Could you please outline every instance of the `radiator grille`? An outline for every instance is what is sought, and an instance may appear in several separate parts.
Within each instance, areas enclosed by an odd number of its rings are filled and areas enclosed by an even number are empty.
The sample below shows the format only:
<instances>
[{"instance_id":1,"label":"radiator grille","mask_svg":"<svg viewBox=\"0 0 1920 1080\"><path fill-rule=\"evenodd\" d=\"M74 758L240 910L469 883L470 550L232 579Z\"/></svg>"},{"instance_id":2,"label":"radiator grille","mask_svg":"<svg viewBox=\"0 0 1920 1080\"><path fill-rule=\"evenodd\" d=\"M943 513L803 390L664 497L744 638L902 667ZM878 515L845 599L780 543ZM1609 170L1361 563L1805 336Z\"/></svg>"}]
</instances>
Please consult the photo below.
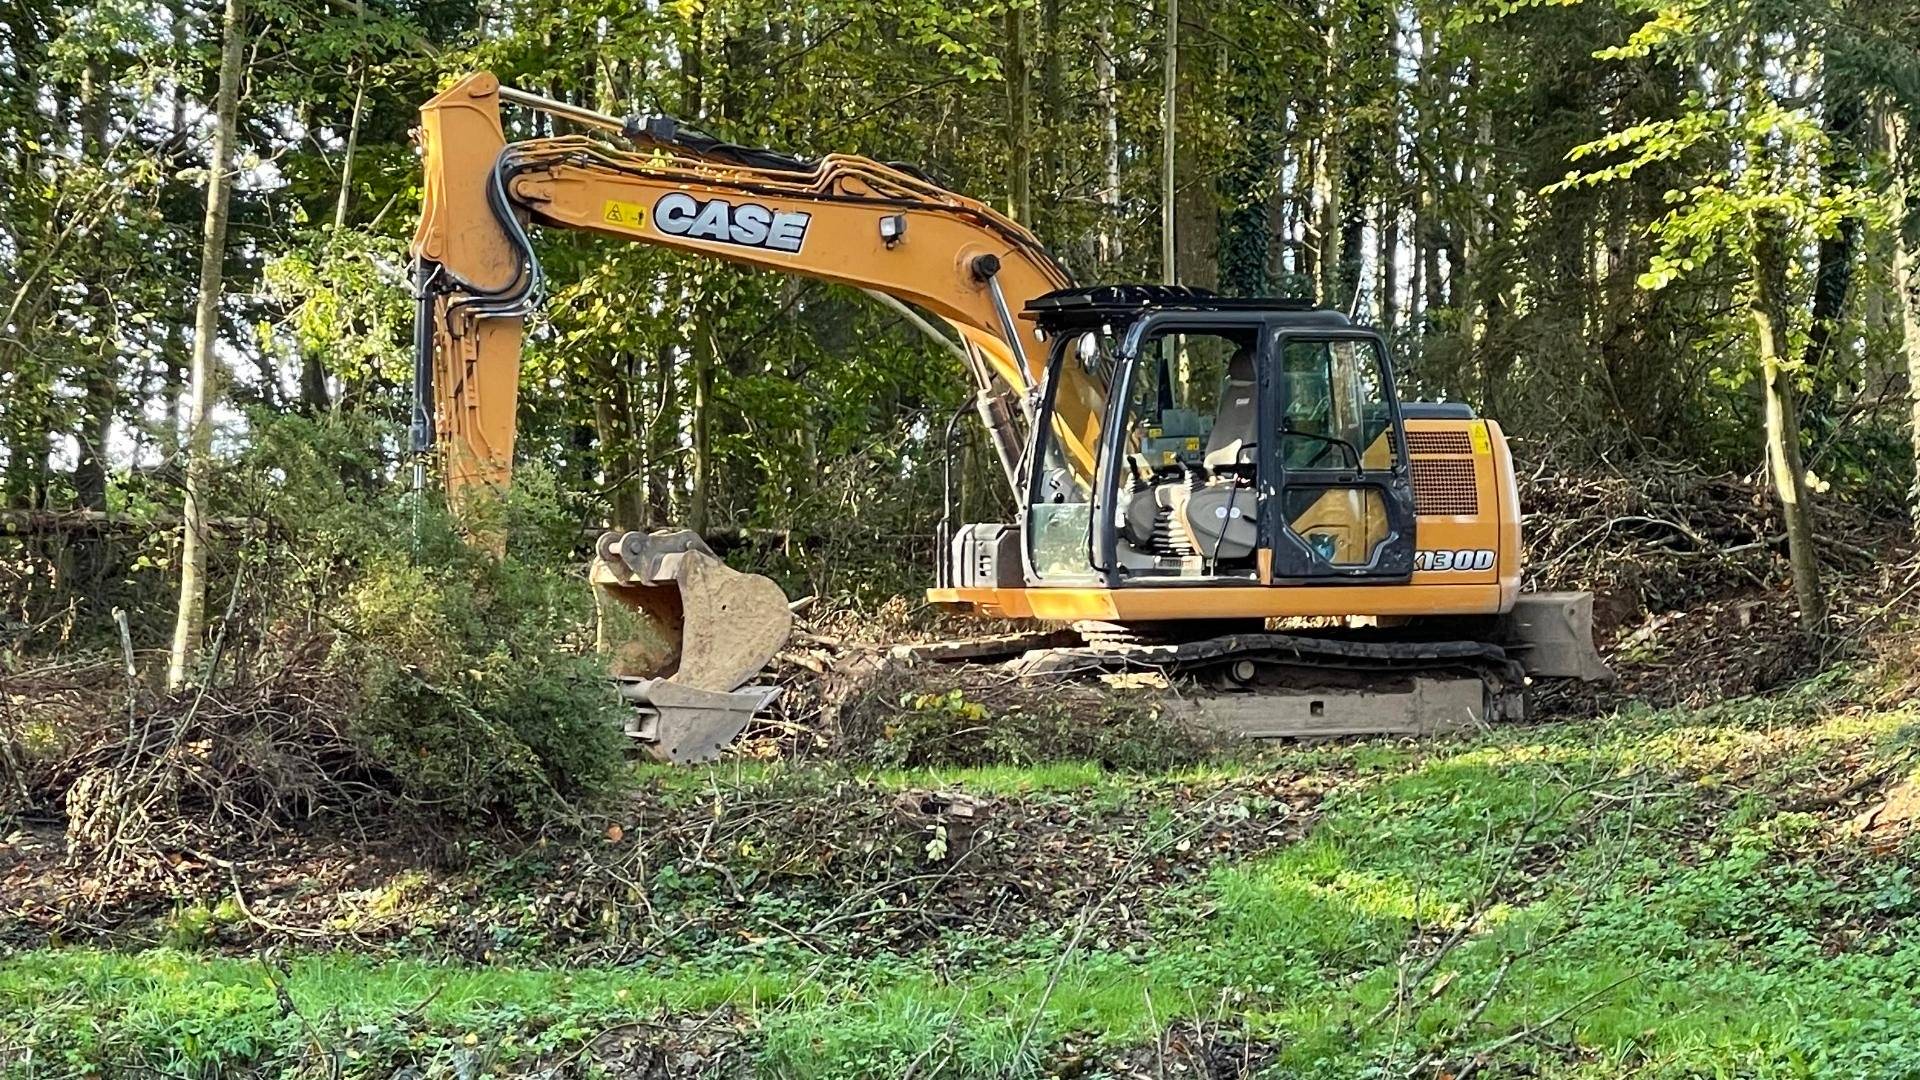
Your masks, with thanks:
<instances>
[{"instance_id":1,"label":"radiator grille","mask_svg":"<svg viewBox=\"0 0 1920 1080\"><path fill-rule=\"evenodd\" d=\"M1469 435L1463 431L1410 431L1406 433L1410 455L1471 455L1472 447Z\"/></svg>"},{"instance_id":2,"label":"radiator grille","mask_svg":"<svg viewBox=\"0 0 1920 1080\"><path fill-rule=\"evenodd\" d=\"M1412 461L1412 472L1416 514L1421 516L1474 515L1479 513L1477 480L1474 460L1430 459Z\"/></svg>"}]
</instances>

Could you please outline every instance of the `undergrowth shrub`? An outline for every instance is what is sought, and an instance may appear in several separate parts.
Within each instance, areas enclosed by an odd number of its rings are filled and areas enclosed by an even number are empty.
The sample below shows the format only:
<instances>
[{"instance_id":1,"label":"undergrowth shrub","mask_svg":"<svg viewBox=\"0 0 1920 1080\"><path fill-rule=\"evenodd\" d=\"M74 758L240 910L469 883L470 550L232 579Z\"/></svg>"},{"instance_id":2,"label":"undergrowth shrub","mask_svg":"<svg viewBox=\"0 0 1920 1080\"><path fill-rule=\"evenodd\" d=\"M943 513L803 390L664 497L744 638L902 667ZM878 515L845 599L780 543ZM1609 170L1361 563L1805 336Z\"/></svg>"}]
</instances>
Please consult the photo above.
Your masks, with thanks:
<instances>
[{"instance_id":1,"label":"undergrowth shrub","mask_svg":"<svg viewBox=\"0 0 1920 1080\"><path fill-rule=\"evenodd\" d=\"M164 692L152 664L140 679L123 676L115 649L96 664L0 672L24 701L0 726L0 806L63 811L76 850L135 855L190 834L206 845L253 836L303 820L406 807L448 824L503 822L529 827L567 818L576 802L608 787L623 770L618 699L592 649L592 597L580 569L578 520L541 469L524 469L511 495L482 513L480 530L504 530L512 540L504 557L463 541L460 524L434 499L411 492L378 457L393 435L364 422L258 417L248 447L224 464L215 515L246 523L215 537L207 640L186 692ZM161 632L136 624L132 638L140 644Z\"/></svg>"},{"instance_id":2,"label":"undergrowth shrub","mask_svg":"<svg viewBox=\"0 0 1920 1080\"><path fill-rule=\"evenodd\" d=\"M343 634L332 662L351 672L364 689L348 730L404 797L458 819L501 818L529 826L564 815L574 800L603 791L620 771L622 753L618 699L605 678L605 664L590 652L591 597L569 558L493 557L463 543L445 515L423 514L410 553L392 551L368 560L343 596L335 620Z\"/></svg>"}]
</instances>

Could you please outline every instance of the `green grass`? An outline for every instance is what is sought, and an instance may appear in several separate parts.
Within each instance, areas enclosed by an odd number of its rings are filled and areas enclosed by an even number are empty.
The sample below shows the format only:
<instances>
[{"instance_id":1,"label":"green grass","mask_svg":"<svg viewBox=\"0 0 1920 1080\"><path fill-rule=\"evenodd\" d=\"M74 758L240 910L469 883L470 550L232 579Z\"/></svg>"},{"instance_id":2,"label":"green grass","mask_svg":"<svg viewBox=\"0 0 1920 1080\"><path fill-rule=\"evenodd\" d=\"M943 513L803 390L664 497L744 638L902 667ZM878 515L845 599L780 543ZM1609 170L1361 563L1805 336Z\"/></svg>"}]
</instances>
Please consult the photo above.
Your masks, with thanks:
<instances>
[{"instance_id":1,"label":"green grass","mask_svg":"<svg viewBox=\"0 0 1920 1080\"><path fill-rule=\"evenodd\" d=\"M1146 897L1115 896L1155 930L1144 942L1115 933L1112 907L1013 942L953 934L910 956L826 957L778 940L720 951L691 964L572 969L447 966L331 953L293 957L282 967L180 951L35 950L0 962L0 1065L37 1077L136 1060L181 1076L248 1068L270 1075L324 1075L313 1047L335 1051L347 1075L385 1076L410 1063L429 1075L473 1074L475 1061L506 1072L567 1056L624 1018L730 1008L762 1076L1036 1076L1064 1044L1110 1053L1148 1041L1173 1018L1225 1019L1278 1048L1275 1076L1428 1076L1484 1055L1483 1075L1737 1077L1920 1076L1920 881L1907 850L1871 852L1846 835L1839 812L1824 816L1797 807L1862 770L1903 768L1916 742L1912 710L1838 706L1846 679L1835 675L1767 700L1737 702L1701 712L1634 712L1595 722L1497 730L1472 740L1418 744L1386 742L1285 751L1153 777L1113 775L1085 763L883 773L880 784L1106 798L1131 784L1202 783L1265 768L1336 776L1312 832L1288 848ZM647 774L684 790L766 781L773 767Z\"/></svg>"}]
</instances>

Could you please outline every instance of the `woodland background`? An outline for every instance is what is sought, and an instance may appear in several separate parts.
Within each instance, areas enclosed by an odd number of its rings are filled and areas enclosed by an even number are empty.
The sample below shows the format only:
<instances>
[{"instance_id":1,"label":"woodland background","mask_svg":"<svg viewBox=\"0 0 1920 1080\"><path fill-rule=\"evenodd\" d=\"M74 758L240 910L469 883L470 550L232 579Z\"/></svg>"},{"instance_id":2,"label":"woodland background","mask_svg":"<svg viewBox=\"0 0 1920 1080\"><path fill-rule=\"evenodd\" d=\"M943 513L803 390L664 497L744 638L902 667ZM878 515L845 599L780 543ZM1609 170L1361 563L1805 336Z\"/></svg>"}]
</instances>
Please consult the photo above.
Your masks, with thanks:
<instances>
[{"instance_id":1,"label":"woodland background","mask_svg":"<svg viewBox=\"0 0 1920 1080\"><path fill-rule=\"evenodd\" d=\"M739 143L912 162L953 188L1009 207L1084 281L1162 279L1162 188L1171 179L1177 280L1238 295L1316 296L1386 330L1397 352L1403 396L1464 399L1508 428L1525 469L1764 474L1766 351L1776 357L1813 504L1843 502L1895 523L1910 500L1913 368L1920 363L1916 254L1920 17L1910 0L1513 0L1137 5L1051 0L991 4L678 2L649 4L267 2L71 4L8 0L0 41L1 217L0 450L7 644L35 653L112 637L110 610L127 609L138 649L164 642L178 561L201 245L225 26L237 45L230 201L208 411L213 600L246 559L303 559L341 545L347 507L406 514L410 233L420 189L411 132L418 104L457 73L489 67L510 84L621 114L664 112ZM849 291L576 236L540 238L554 288L531 337L520 444L559 551L578 550L569 527L683 525L739 538L793 590L880 601L926 580L938 507L942 431L967 386L953 361L886 310ZM961 461L969 520L1002 513L980 453ZM1169 89L1174 156L1164 176Z\"/></svg>"}]
</instances>

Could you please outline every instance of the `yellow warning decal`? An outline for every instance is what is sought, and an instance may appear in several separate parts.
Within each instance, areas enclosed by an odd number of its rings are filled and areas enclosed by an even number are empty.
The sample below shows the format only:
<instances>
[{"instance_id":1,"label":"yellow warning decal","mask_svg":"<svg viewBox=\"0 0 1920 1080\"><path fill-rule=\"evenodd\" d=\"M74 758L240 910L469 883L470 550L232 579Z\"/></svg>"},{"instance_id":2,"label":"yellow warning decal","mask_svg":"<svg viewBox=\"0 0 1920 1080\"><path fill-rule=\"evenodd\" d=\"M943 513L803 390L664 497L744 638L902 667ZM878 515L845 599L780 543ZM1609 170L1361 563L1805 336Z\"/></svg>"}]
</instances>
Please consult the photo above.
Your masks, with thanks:
<instances>
[{"instance_id":1,"label":"yellow warning decal","mask_svg":"<svg viewBox=\"0 0 1920 1080\"><path fill-rule=\"evenodd\" d=\"M1473 449L1476 455L1482 455L1489 454L1491 450L1490 439L1486 425L1484 421L1472 423L1469 427L1469 434Z\"/></svg>"},{"instance_id":2,"label":"yellow warning decal","mask_svg":"<svg viewBox=\"0 0 1920 1080\"><path fill-rule=\"evenodd\" d=\"M604 223L628 229L644 229L646 224L645 210L640 204L611 199L604 201L602 217Z\"/></svg>"}]
</instances>

